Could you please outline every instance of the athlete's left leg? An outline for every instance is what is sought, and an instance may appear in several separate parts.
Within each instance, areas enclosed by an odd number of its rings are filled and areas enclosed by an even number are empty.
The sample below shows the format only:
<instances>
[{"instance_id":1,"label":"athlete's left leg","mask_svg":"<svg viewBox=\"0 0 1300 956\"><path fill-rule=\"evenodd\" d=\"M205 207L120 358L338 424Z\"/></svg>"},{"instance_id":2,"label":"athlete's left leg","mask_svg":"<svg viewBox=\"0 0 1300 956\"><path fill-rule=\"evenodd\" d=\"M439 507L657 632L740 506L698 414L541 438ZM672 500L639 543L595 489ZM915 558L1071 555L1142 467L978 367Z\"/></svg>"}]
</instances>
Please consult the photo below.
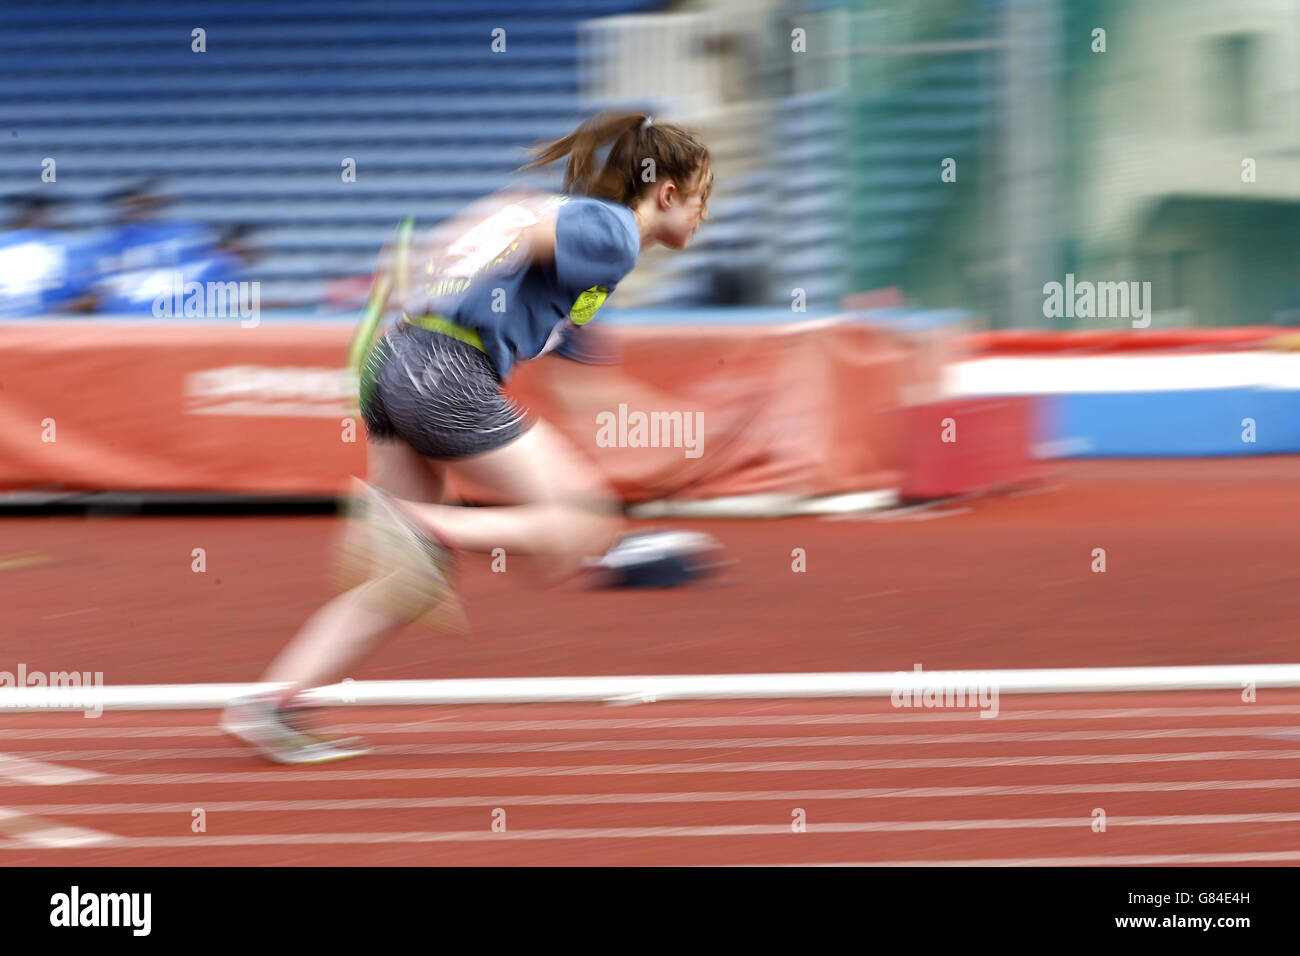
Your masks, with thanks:
<instances>
[{"instance_id":1,"label":"athlete's left leg","mask_svg":"<svg viewBox=\"0 0 1300 956\"><path fill-rule=\"evenodd\" d=\"M384 644L410 620L410 615L398 614L373 598L383 582L369 581L335 598L316 612L270 666L262 680L286 685L276 698L283 703L302 691L346 677L346 673ZM370 442L367 448L370 482L399 498L437 504L444 500L446 475L444 466L423 457L403 442Z\"/></svg>"},{"instance_id":2,"label":"athlete's left leg","mask_svg":"<svg viewBox=\"0 0 1300 956\"><path fill-rule=\"evenodd\" d=\"M440 599L450 598L450 586L420 545L411 548L400 517L385 523L381 514L366 522L366 534L399 528L397 538L380 538L394 544L405 566L388 569L386 564L369 580L334 599L312 616L269 668L263 681L284 686L275 692L234 701L222 716L221 727L281 763L315 763L362 755L370 751L361 741L324 735L308 725L305 709L294 698L306 689L331 683L370 655L405 624L418 617ZM402 443L370 443L369 450L371 475L388 486L416 499L441 501L446 473Z\"/></svg>"}]
</instances>

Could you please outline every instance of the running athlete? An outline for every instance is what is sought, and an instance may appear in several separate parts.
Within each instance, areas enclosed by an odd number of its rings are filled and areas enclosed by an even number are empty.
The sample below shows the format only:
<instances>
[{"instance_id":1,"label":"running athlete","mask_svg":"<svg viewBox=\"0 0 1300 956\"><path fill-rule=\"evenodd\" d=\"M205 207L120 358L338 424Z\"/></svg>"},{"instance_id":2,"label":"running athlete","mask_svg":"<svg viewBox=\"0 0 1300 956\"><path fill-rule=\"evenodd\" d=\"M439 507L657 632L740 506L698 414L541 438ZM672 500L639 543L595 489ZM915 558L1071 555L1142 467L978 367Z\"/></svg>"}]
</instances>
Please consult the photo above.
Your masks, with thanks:
<instances>
[{"instance_id":1,"label":"running athlete","mask_svg":"<svg viewBox=\"0 0 1300 956\"><path fill-rule=\"evenodd\" d=\"M578 570L584 557L603 553L623 528L615 495L599 472L550 425L519 409L501 390L515 364L553 351L581 361L593 352L585 326L637 261L640 250L656 244L685 249L703 219L713 183L709 152L693 133L641 113L608 112L590 119L569 135L538 149L527 170L567 158L561 196L528 196L459 218L428 245L398 243L391 255L391 288L402 316L369 347L361 337L360 385L370 484L354 481L352 538L343 550L343 564L358 582L312 616L262 677L283 689L230 704L221 726L279 763L315 763L369 752L359 740L332 738L309 728L302 693L340 679L407 623L421 619L443 629L454 628L462 616L449 579L454 552L542 555L553 582ZM447 468L511 505L468 509L443 504Z\"/></svg>"}]
</instances>

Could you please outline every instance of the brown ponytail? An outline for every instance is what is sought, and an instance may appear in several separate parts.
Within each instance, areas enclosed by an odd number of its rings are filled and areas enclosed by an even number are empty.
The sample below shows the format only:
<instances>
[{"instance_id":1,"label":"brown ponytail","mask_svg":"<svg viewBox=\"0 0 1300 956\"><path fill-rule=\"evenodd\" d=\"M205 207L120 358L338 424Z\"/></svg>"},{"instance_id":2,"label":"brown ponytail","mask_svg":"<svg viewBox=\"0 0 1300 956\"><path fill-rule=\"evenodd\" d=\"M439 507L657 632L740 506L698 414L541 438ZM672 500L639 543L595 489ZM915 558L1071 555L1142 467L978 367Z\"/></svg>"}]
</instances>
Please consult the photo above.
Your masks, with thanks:
<instances>
[{"instance_id":1,"label":"brown ponytail","mask_svg":"<svg viewBox=\"0 0 1300 956\"><path fill-rule=\"evenodd\" d=\"M657 123L644 113L608 111L590 118L565 137L531 150L538 157L522 167L521 171L545 166L568 156L562 191L619 202L630 206L648 186L659 180L671 179L684 190L700 189L706 202L713 186L709 151L694 133L676 125ZM602 167L597 169L596 151L612 140L612 145ZM645 178L648 169L653 169L653 179ZM647 164L646 160L653 160L653 168Z\"/></svg>"}]
</instances>

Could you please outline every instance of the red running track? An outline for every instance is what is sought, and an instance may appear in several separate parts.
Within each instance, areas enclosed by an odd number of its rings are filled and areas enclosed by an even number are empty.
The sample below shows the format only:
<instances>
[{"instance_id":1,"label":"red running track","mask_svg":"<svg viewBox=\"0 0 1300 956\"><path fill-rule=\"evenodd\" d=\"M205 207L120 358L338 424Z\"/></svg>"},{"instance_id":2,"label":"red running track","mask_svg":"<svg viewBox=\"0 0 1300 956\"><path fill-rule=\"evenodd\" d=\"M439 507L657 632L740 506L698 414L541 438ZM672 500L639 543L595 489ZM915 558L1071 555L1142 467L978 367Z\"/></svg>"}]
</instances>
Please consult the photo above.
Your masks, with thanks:
<instances>
[{"instance_id":1,"label":"red running track","mask_svg":"<svg viewBox=\"0 0 1300 956\"><path fill-rule=\"evenodd\" d=\"M380 752L369 759L312 769L263 766L216 732L212 712L5 715L0 726L0 864L724 864L933 862L1290 863L1300 861L1300 691L1262 691L1254 703L1223 693L1002 698L996 720L968 711L896 711L887 700L665 703L623 709L592 705L338 710L337 720L371 736ZM470 640L439 640L412 629L355 674L355 679L827 671L1273 663L1296 661L1299 462L1288 458L1233 461L1075 464L1058 472L1039 494L985 500L926 520L672 522L714 532L741 561L737 575L717 586L656 593L597 593L536 588L522 559L495 575L485 559L465 566L463 589L475 630ZM102 671L109 684L250 681L327 593L322 572L332 523L323 519L42 518L0 521L0 605L5 608L2 669ZM1107 573L1090 571L1096 547L1106 549ZM807 572L791 572L792 549L805 550ZM207 571L192 571L193 548L204 548ZM206 832L193 832L195 809L205 811ZM1095 809L1106 813L1106 832L1095 832Z\"/></svg>"},{"instance_id":2,"label":"red running track","mask_svg":"<svg viewBox=\"0 0 1300 956\"><path fill-rule=\"evenodd\" d=\"M629 708L582 705L352 710L340 727L368 735L379 748L373 757L321 768L265 766L215 731L212 713L109 713L92 722L77 715L11 715L5 722L5 760L0 760L0 865L171 865L884 864L1293 864L1300 861L1300 692L1266 692L1247 704L1235 692L1004 698L996 720L967 711L900 712L884 700L773 702L666 703ZM54 783L61 767L95 775Z\"/></svg>"}]
</instances>

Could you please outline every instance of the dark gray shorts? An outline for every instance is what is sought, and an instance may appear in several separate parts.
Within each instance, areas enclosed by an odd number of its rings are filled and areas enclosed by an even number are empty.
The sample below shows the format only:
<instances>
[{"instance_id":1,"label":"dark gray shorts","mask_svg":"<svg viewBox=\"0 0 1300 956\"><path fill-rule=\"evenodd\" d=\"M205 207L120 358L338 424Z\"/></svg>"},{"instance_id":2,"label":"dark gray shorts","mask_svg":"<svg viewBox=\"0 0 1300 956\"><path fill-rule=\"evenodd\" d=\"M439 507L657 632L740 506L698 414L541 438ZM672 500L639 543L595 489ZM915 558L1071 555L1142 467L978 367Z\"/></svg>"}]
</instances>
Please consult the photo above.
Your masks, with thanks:
<instances>
[{"instance_id":1,"label":"dark gray shorts","mask_svg":"<svg viewBox=\"0 0 1300 956\"><path fill-rule=\"evenodd\" d=\"M425 457L449 460L481 454L512 443L535 423L531 415L503 394L494 366L484 352L457 339L403 322L379 338L362 368L361 411L372 440L402 440Z\"/></svg>"}]
</instances>

